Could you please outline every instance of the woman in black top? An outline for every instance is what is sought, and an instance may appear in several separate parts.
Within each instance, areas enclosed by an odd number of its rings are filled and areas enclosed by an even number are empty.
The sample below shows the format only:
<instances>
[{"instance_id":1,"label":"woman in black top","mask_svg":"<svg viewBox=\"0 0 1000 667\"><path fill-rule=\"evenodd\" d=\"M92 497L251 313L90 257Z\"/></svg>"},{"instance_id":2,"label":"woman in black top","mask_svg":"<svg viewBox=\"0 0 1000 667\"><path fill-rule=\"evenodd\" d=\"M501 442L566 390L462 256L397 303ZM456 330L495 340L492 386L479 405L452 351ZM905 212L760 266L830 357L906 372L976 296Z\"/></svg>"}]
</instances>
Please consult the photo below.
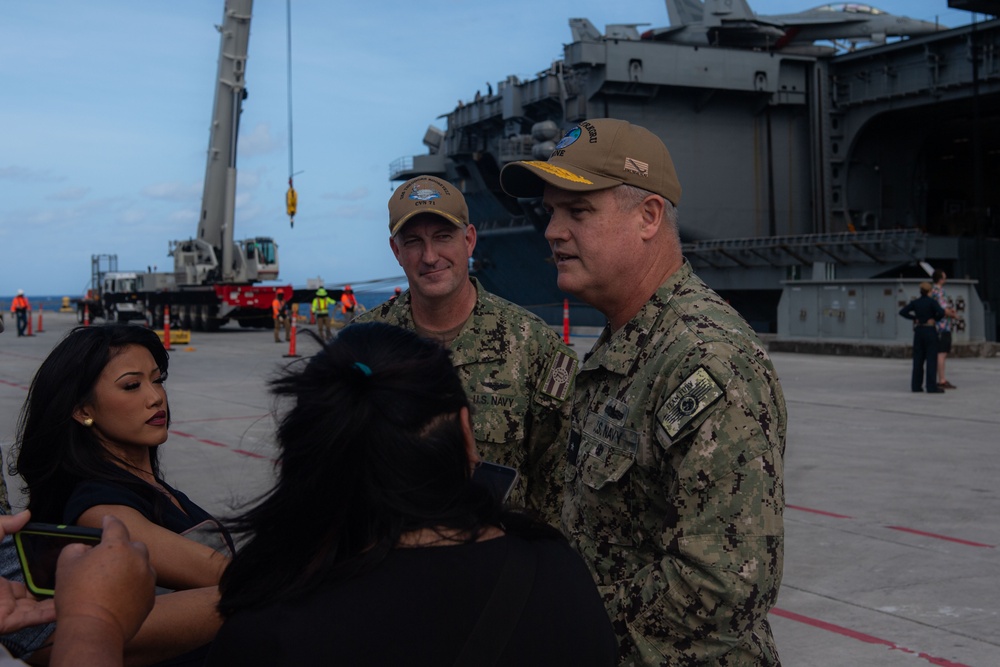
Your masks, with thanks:
<instances>
[{"instance_id":1,"label":"woman in black top","mask_svg":"<svg viewBox=\"0 0 1000 667\"><path fill-rule=\"evenodd\" d=\"M236 521L236 530L249 538L222 577L220 610L226 620L210 653L208 665L454 665L613 665L616 657L615 635L586 566L557 531L529 517L505 509L489 489L472 478L479 459L471 429L469 404L446 349L411 332L382 323L350 325L308 362L272 382L273 393L290 403L278 426L279 461L274 488Z\"/></svg>"},{"instance_id":2,"label":"woman in black top","mask_svg":"<svg viewBox=\"0 0 1000 667\"><path fill-rule=\"evenodd\" d=\"M23 476L33 521L101 527L104 515L114 515L126 524L132 539L146 544L161 589L183 591L159 601L142 632L159 655L171 655L209 642L219 622L211 607L215 601L214 589L232 554L232 541L227 531L205 511L161 478L157 449L168 437L169 409L164 383L167 377L168 355L155 332L138 326L111 324L73 329L49 354L35 375L19 419L11 474Z\"/></svg>"}]
</instances>

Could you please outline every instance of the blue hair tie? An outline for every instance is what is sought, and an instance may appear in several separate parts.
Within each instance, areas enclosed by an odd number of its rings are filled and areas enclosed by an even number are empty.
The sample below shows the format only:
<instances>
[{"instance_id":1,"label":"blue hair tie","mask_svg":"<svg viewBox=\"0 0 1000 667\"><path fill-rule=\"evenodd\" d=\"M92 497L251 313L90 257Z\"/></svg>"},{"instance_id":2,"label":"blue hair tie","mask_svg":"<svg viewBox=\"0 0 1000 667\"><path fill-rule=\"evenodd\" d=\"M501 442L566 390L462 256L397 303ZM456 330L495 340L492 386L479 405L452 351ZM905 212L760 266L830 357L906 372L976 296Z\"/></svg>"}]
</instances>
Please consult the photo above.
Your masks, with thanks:
<instances>
[{"instance_id":1,"label":"blue hair tie","mask_svg":"<svg viewBox=\"0 0 1000 667\"><path fill-rule=\"evenodd\" d=\"M370 377L372 374L372 370L365 364L360 362L356 362L352 365L360 371L367 377Z\"/></svg>"}]
</instances>

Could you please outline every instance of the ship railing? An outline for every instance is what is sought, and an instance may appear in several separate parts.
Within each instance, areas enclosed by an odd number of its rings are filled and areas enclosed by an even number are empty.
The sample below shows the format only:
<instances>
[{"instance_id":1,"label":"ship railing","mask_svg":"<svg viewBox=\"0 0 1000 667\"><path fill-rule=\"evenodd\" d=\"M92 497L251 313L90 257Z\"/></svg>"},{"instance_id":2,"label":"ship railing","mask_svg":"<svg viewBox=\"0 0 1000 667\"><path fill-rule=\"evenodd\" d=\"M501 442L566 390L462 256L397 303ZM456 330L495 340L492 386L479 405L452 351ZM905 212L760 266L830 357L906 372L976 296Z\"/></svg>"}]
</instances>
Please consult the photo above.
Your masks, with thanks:
<instances>
[{"instance_id":1,"label":"ship railing","mask_svg":"<svg viewBox=\"0 0 1000 667\"><path fill-rule=\"evenodd\" d=\"M501 140L499 147L499 159L501 164L505 164L513 161L522 160L532 160L532 148L534 144L531 135L519 135L511 138Z\"/></svg>"},{"instance_id":2,"label":"ship railing","mask_svg":"<svg viewBox=\"0 0 1000 667\"><path fill-rule=\"evenodd\" d=\"M412 171L413 167L413 156L405 156L392 161L389 166L390 180L399 180L395 177L399 174Z\"/></svg>"},{"instance_id":3,"label":"ship railing","mask_svg":"<svg viewBox=\"0 0 1000 667\"><path fill-rule=\"evenodd\" d=\"M747 268L766 265L773 266L808 265L818 262L830 262L840 265L863 263L884 264L922 258L928 236L918 229L903 229L765 237L705 240L682 244L683 254L695 264L701 264L716 268L736 266Z\"/></svg>"}]
</instances>

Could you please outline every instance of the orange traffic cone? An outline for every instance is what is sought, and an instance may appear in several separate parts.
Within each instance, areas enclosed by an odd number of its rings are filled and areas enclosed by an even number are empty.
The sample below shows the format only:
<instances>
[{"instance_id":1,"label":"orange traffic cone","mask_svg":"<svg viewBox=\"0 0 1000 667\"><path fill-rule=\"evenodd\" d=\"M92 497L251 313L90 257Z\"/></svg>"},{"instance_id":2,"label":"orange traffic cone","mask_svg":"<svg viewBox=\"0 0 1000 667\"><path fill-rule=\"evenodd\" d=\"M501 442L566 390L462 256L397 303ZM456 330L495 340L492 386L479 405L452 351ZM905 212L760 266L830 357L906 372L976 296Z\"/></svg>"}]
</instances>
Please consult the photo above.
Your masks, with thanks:
<instances>
[{"instance_id":1,"label":"orange traffic cone","mask_svg":"<svg viewBox=\"0 0 1000 667\"><path fill-rule=\"evenodd\" d=\"M43 306L39 306L38 322L38 326L37 333L44 333L43 322Z\"/></svg>"},{"instance_id":2,"label":"orange traffic cone","mask_svg":"<svg viewBox=\"0 0 1000 667\"><path fill-rule=\"evenodd\" d=\"M568 345L570 342L570 328L569 307L569 303L568 299L564 299L563 318L563 333L564 343Z\"/></svg>"},{"instance_id":3,"label":"orange traffic cone","mask_svg":"<svg viewBox=\"0 0 1000 667\"><path fill-rule=\"evenodd\" d=\"M301 357L296 352L297 317L294 313L290 314L291 320L291 325L289 343L289 352L282 357Z\"/></svg>"},{"instance_id":4,"label":"orange traffic cone","mask_svg":"<svg viewBox=\"0 0 1000 667\"><path fill-rule=\"evenodd\" d=\"M169 305L165 303L164 307L163 338L164 349L169 350L171 349L170 342L170 312Z\"/></svg>"}]
</instances>

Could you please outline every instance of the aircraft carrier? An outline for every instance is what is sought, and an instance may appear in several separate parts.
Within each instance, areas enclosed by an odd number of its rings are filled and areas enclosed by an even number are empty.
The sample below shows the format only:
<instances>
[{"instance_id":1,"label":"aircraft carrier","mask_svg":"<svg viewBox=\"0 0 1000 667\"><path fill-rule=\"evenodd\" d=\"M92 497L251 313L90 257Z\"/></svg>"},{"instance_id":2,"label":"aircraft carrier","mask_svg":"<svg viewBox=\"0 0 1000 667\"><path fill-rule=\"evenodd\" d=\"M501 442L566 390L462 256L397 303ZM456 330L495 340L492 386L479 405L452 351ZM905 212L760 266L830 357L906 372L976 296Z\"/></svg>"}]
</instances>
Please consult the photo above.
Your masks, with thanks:
<instances>
[{"instance_id":1,"label":"aircraft carrier","mask_svg":"<svg viewBox=\"0 0 1000 667\"><path fill-rule=\"evenodd\" d=\"M1000 569L1000 505L995 456L1000 417L996 408L1000 374L1000 358L956 358L948 361L948 377L959 389L942 394L910 393L910 360L784 353L771 354L785 392L789 415L785 470L786 490L784 578L771 620L782 663L789 666L990 667L1000 663L1000 612L996 600L997 573ZM274 344L271 331L226 327L215 333L192 332L190 343L173 345L167 386L172 418L169 438L160 451L165 479L218 517L231 516L235 506L266 491L275 474L274 407L264 383L286 364L302 361L288 357L289 344ZM33 376L44 358L75 322L75 315L45 311L43 332L21 339L9 328L0 335L0 445L7 464L18 414ZM592 347L594 331L575 330L571 341L580 355ZM23 507L19 480L6 475L14 508ZM299 337L296 351L306 359L317 347L305 337Z\"/></svg>"},{"instance_id":2,"label":"aircraft carrier","mask_svg":"<svg viewBox=\"0 0 1000 667\"><path fill-rule=\"evenodd\" d=\"M562 319L563 299L542 233L546 220L537 200L514 200L499 190L498 173L513 160L545 159L564 131L585 118L615 117L648 127L663 138L674 159L684 191L679 213L684 253L702 278L733 303L759 332L774 332L783 281L805 279L858 279L925 275L919 261L947 271L950 277L975 279L987 312L986 337L995 341L1000 300L1000 188L1000 21L992 20L829 56L820 49L753 49L677 43L652 37L663 31L640 34L635 25L610 25L602 35L586 19L570 19L572 42L564 46L564 56L529 81L509 75L492 90L450 110L445 131L431 125L423 140L429 153L403 158L390 165L390 179L403 180L419 174L434 174L460 185L479 233L472 269L488 289L557 323ZM573 324L602 324L601 315L571 299Z\"/></svg>"}]
</instances>

